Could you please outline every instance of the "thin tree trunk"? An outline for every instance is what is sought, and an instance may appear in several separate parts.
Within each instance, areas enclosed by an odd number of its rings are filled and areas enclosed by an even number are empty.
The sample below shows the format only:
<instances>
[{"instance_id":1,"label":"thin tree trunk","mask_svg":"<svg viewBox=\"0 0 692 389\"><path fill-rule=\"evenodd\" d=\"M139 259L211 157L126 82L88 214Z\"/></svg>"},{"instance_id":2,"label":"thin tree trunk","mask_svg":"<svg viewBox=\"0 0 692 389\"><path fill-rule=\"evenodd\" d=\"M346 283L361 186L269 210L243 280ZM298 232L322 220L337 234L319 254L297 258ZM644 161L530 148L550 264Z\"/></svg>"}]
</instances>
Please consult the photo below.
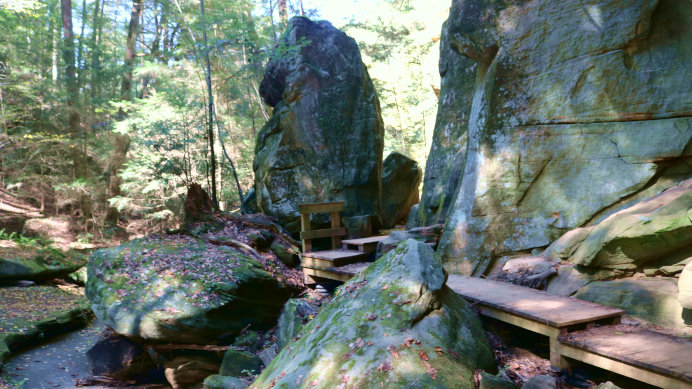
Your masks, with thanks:
<instances>
[{"instance_id":1,"label":"thin tree trunk","mask_svg":"<svg viewBox=\"0 0 692 389\"><path fill-rule=\"evenodd\" d=\"M133 70L137 38L139 30L139 23L143 10L143 0L133 0L133 3L127 37L124 63L125 71L122 77L121 84L120 101L131 101ZM119 173L124 163L131 140L128 134L113 133L113 150L110 157L109 166L110 177L109 188L109 198L117 197L121 195L121 191L120 186L122 181ZM117 224L119 217L119 212L116 207L110 206L107 211L106 221L111 224ZM126 115L126 113L122 109L118 112L123 119Z\"/></svg>"},{"instance_id":2,"label":"thin tree trunk","mask_svg":"<svg viewBox=\"0 0 692 389\"><path fill-rule=\"evenodd\" d=\"M63 56L65 61L66 67L65 75L66 77L68 97L67 102L68 106L69 128L70 136L74 146L78 144L80 132L80 117L78 109L78 102L79 86L76 79L75 68L75 52L72 19L72 7L71 0L61 0L62 20L64 43L64 47ZM86 154L81 152L80 147L72 147L72 156L74 168L74 174L76 179L87 179L87 173ZM90 199L88 194L83 193L80 200L86 228L86 221L91 218L91 208Z\"/></svg>"},{"instance_id":3,"label":"thin tree trunk","mask_svg":"<svg viewBox=\"0 0 692 389\"><path fill-rule=\"evenodd\" d=\"M285 29L287 22L287 4L286 0L278 0L279 16L280 14L281 31L283 32Z\"/></svg>"},{"instance_id":4,"label":"thin tree trunk","mask_svg":"<svg viewBox=\"0 0 692 389\"><path fill-rule=\"evenodd\" d=\"M86 0L82 0L82 8L81 29L79 39L77 63L79 83L82 86L86 85L86 79L85 75L86 67L86 63L83 63L84 57L84 36L86 21Z\"/></svg>"},{"instance_id":5,"label":"thin tree trunk","mask_svg":"<svg viewBox=\"0 0 692 389\"><path fill-rule=\"evenodd\" d=\"M214 115L211 79L210 63L207 44L207 39L204 16L204 1L200 0L201 24L203 34L204 48L204 56L206 64L206 81L208 92L208 136L210 156L212 200L217 207L218 205L217 191L216 182L216 164L214 146L214 136L213 123Z\"/></svg>"},{"instance_id":6,"label":"thin tree trunk","mask_svg":"<svg viewBox=\"0 0 692 389\"><path fill-rule=\"evenodd\" d=\"M91 77L90 82L92 99L97 98L97 85L99 81L100 63L100 39L101 19L99 16L99 12L100 0L95 0L94 11L92 25L93 27L91 48L92 52L91 65Z\"/></svg>"},{"instance_id":7,"label":"thin tree trunk","mask_svg":"<svg viewBox=\"0 0 692 389\"><path fill-rule=\"evenodd\" d=\"M301 16L305 16L305 12L303 6L303 0L299 0L299 4L300 14Z\"/></svg>"},{"instance_id":8,"label":"thin tree trunk","mask_svg":"<svg viewBox=\"0 0 692 389\"><path fill-rule=\"evenodd\" d=\"M121 90L120 101L131 101L132 84L133 76L133 70L139 25L139 21L143 10L143 0L133 0L133 4L131 12L131 17L128 29L124 63L125 71L123 74L121 81Z\"/></svg>"},{"instance_id":9,"label":"thin tree trunk","mask_svg":"<svg viewBox=\"0 0 692 389\"><path fill-rule=\"evenodd\" d=\"M51 68L53 85L57 87L58 75L58 43L59 31L54 21L54 17L52 16L55 11L54 7L51 11L50 24L52 32L52 66Z\"/></svg>"}]
</instances>

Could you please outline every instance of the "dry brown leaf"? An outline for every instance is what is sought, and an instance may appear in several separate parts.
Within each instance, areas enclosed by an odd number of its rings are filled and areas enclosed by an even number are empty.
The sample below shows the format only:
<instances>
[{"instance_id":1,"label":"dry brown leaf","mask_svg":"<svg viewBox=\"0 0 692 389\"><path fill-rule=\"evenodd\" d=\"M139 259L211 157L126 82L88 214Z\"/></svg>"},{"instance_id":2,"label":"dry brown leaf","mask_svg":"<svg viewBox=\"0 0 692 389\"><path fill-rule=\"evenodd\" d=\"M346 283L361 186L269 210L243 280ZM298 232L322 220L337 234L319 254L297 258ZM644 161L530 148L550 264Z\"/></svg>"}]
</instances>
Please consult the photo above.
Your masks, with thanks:
<instances>
[{"instance_id":1,"label":"dry brown leaf","mask_svg":"<svg viewBox=\"0 0 692 389\"><path fill-rule=\"evenodd\" d=\"M425 350L421 350L419 353L419 357L424 361L427 361L429 359Z\"/></svg>"},{"instance_id":2,"label":"dry brown leaf","mask_svg":"<svg viewBox=\"0 0 692 389\"><path fill-rule=\"evenodd\" d=\"M443 355L444 353L442 348L438 346L435 346L435 350L439 355Z\"/></svg>"}]
</instances>

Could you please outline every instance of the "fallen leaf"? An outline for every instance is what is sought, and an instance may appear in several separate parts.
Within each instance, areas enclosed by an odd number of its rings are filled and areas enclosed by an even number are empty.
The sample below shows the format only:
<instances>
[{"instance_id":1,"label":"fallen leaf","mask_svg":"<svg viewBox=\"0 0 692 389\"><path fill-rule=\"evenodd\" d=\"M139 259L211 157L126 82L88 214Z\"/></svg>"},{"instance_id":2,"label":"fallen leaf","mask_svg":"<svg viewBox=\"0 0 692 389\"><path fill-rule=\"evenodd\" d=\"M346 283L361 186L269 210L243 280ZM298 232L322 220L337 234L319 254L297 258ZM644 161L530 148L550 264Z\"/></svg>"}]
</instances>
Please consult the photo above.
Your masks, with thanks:
<instances>
[{"instance_id":1,"label":"fallen leaf","mask_svg":"<svg viewBox=\"0 0 692 389\"><path fill-rule=\"evenodd\" d=\"M437 346L434 348L436 352L440 355L441 355L445 354L443 353L443 349L441 347Z\"/></svg>"},{"instance_id":2,"label":"fallen leaf","mask_svg":"<svg viewBox=\"0 0 692 389\"><path fill-rule=\"evenodd\" d=\"M381 288L381 290L385 290L389 288L389 284L387 284Z\"/></svg>"},{"instance_id":3,"label":"fallen leaf","mask_svg":"<svg viewBox=\"0 0 692 389\"><path fill-rule=\"evenodd\" d=\"M421 350L419 353L419 357L424 361L427 361L429 359L425 350Z\"/></svg>"}]
</instances>

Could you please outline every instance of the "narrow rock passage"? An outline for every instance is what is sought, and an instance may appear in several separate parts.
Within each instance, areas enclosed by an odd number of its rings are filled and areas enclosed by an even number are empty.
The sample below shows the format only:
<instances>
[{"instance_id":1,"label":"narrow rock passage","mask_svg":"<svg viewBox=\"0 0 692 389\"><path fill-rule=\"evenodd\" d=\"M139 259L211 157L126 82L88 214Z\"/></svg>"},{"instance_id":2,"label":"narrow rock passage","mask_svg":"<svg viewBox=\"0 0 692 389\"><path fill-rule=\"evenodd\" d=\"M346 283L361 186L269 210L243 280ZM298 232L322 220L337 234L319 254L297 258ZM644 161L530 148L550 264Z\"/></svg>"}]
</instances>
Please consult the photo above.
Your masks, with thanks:
<instances>
[{"instance_id":1,"label":"narrow rock passage","mask_svg":"<svg viewBox=\"0 0 692 389\"><path fill-rule=\"evenodd\" d=\"M27 389L58 388L75 388L77 380L91 376L91 369L86 357L86 353L89 349L98 339L105 325L96 319L86 327L48 339L44 342L20 350L8 360L3 369L3 376L18 383L26 379L22 388ZM106 386L90 386L89 388L98 389Z\"/></svg>"}]
</instances>

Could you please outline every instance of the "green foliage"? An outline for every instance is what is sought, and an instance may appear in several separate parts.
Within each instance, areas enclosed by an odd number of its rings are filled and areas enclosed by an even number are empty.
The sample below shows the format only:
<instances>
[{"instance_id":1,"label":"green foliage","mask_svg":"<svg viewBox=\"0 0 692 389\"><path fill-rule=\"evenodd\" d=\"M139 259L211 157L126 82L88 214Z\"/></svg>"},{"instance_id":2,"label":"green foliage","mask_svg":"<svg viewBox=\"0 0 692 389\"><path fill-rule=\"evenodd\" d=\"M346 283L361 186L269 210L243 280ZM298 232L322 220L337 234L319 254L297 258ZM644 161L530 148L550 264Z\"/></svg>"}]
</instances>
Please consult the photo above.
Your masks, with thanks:
<instances>
[{"instance_id":1,"label":"green foliage","mask_svg":"<svg viewBox=\"0 0 692 389\"><path fill-rule=\"evenodd\" d=\"M242 190L247 191L254 183L253 163L256 134L272 113L258 93L265 63L270 57L291 56L300 47L287 47L278 40L286 25L279 17L275 2L264 0L205 0L205 22L208 44L204 49L198 0L146 0L136 52L130 102L120 99L129 12L122 12L126 4L99 0L99 14L95 14L96 0L72 1L77 81L79 86L79 100L73 108L67 104L61 5L59 0L0 1L0 23L4 28L0 43L0 175L4 186L17 185L17 195L48 214L74 212L90 203L93 217L82 225L92 228L84 234L108 237L128 225L139 231L173 227L179 221L187 184L195 182L208 188L210 180L207 99L201 61L204 50L209 54L215 107L227 151L236 164ZM420 0L404 2L383 1L371 4L369 13L352 21L342 28L357 40L380 97L386 128L386 152L396 150L411 156L423 164L430 144L436 99L430 85L438 85L434 41L448 4L432 6ZM233 210L240 203L232 175L215 130L218 190L223 209ZM120 196L108 195L116 136L126 134L131 141L123 169L117 173L122 179ZM107 208L112 205L122 212L121 227L106 226L104 220ZM80 113L79 133L70 133L69 115L74 108ZM87 166L85 174L77 174L75 167L82 158ZM298 14L296 3L288 1L289 17ZM307 17L320 18L317 10L307 10Z\"/></svg>"},{"instance_id":2,"label":"green foliage","mask_svg":"<svg viewBox=\"0 0 692 389\"><path fill-rule=\"evenodd\" d=\"M50 241L42 238L27 237L21 234L17 234L16 232L9 233L9 234L5 232L5 229L0 229L0 240L8 240L13 241L17 243L21 246L36 247L46 246L50 244Z\"/></svg>"}]
</instances>

